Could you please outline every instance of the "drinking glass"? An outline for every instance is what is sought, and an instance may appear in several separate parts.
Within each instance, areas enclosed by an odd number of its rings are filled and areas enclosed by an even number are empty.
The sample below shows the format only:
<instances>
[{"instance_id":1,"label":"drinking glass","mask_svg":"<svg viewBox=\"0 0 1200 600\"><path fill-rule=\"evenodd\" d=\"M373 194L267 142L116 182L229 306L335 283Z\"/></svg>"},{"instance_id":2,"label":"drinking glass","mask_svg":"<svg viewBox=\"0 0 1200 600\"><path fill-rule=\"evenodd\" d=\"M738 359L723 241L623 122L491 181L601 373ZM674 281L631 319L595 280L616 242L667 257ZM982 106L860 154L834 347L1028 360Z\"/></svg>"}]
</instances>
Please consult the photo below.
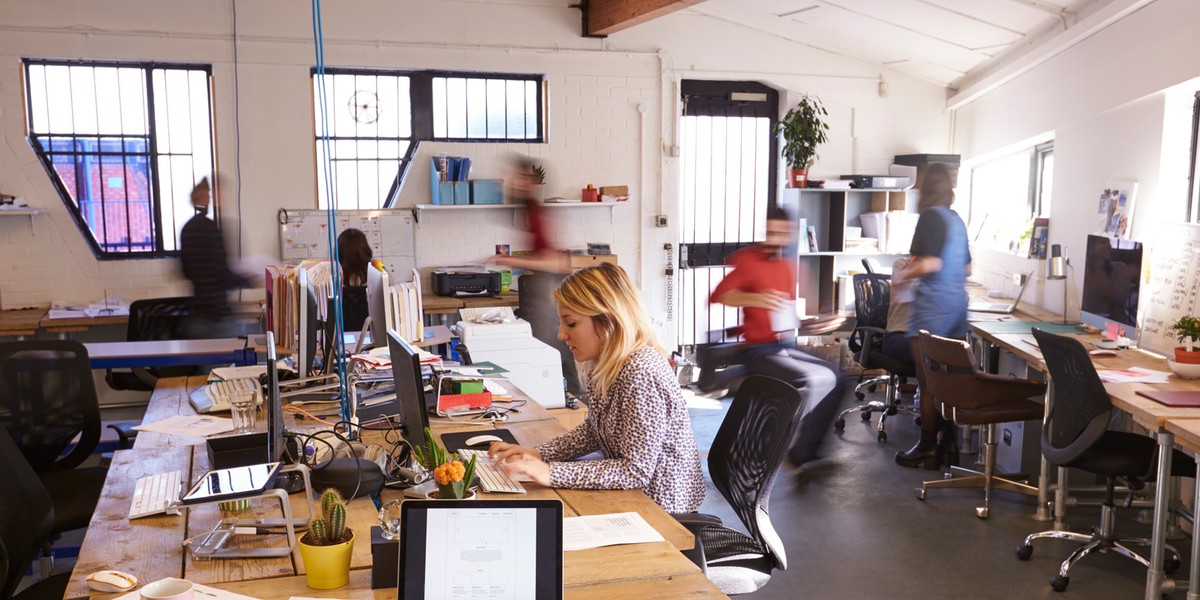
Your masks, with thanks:
<instances>
[{"instance_id":1,"label":"drinking glass","mask_svg":"<svg viewBox=\"0 0 1200 600\"><path fill-rule=\"evenodd\" d=\"M379 519L384 538L390 540L399 540L401 533L401 500L391 500L383 505L379 512Z\"/></svg>"},{"instance_id":2,"label":"drinking glass","mask_svg":"<svg viewBox=\"0 0 1200 600\"><path fill-rule=\"evenodd\" d=\"M235 434L249 433L254 432L257 412L256 394L252 392L243 392L236 394L230 398L231 413Z\"/></svg>"}]
</instances>

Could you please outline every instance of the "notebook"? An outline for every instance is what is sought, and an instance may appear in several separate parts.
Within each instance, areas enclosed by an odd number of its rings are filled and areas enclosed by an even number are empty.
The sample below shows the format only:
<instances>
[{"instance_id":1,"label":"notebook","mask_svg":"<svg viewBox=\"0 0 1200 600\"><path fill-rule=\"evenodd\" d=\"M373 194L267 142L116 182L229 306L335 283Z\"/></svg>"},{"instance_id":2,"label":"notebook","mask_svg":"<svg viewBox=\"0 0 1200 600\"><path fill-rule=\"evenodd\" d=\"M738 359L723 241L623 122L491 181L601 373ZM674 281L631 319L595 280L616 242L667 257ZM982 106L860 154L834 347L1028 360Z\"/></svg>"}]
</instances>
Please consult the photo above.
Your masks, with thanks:
<instances>
[{"instance_id":1,"label":"notebook","mask_svg":"<svg viewBox=\"0 0 1200 600\"><path fill-rule=\"evenodd\" d=\"M1141 396L1149 398L1164 405L1172 407L1200 407L1200 391L1159 391L1157 390L1145 391L1140 390L1135 393Z\"/></svg>"},{"instance_id":2,"label":"notebook","mask_svg":"<svg viewBox=\"0 0 1200 600\"><path fill-rule=\"evenodd\" d=\"M557 499L522 499L509 500L408 500L402 503L402 530L400 542L398 600L469 598L519 598L535 600L560 600L563 596L563 504ZM448 565L453 565L453 576L448 576Z\"/></svg>"},{"instance_id":3,"label":"notebook","mask_svg":"<svg viewBox=\"0 0 1200 600\"><path fill-rule=\"evenodd\" d=\"M971 302L968 306L968 311L975 312L1007 314L1014 312L1024 292L1032 279L1033 271L1025 276L1024 281L1017 295L1011 303L979 301Z\"/></svg>"}]
</instances>

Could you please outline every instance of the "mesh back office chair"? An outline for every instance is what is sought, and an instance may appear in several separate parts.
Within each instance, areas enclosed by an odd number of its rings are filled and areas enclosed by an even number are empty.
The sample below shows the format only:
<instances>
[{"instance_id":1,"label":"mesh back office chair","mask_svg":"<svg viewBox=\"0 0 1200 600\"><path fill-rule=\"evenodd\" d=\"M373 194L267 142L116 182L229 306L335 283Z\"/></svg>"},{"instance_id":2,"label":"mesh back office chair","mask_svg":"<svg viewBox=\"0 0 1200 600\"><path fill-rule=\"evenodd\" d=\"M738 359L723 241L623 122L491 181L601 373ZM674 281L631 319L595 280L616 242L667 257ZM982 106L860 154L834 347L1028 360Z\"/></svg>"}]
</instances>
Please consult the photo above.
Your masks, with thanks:
<instances>
[{"instance_id":1,"label":"mesh back office chair","mask_svg":"<svg viewBox=\"0 0 1200 600\"><path fill-rule=\"evenodd\" d=\"M984 443L984 473L952 465L950 472L968 475L923 482L918 492L918 499L924 500L926 491L932 488L984 488L984 505L976 508L976 515L982 519L988 518L992 489L998 489L1036 496L1038 488L1019 482L1029 477L1022 475L1001 475L996 473L997 424L1014 421L1040 420L1044 412L1043 405L1028 398L1044 396L1045 383L980 372L968 344L964 341L932 335L922 329L918 337L928 390L923 393L923 401L936 401L943 416L954 423L981 426Z\"/></svg>"},{"instance_id":2,"label":"mesh back office chair","mask_svg":"<svg viewBox=\"0 0 1200 600\"><path fill-rule=\"evenodd\" d=\"M786 382L759 375L751 375L743 381L713 441L708 458L709 471L714 485L734 510L750 535L723 526L718 518L698 513L674 515L678 520L696 534L702 547L707 575L727 594L751 593L760 588L769 580L772 569L785 570L787 565L784 547L769 518L768 505L770 493L781 462L798 429L803 398L801 392Z\"/></svg>"},{"instance_id":3,"label":"mesh back office chair","mask_svg":"<svg viewBox=\"0 0 1200 600\"><path fill-rule=\"evenodd\" d=\"M885 442L887 438L885 424L887 417L900 413L916 417L920 413L913 407L899 404L898 388L901 379L916 376L915 365L884 354L881 347L886 332L887 318L890 302L890 275L870 273L853 275L853 282L855 293L856 324L848 343L864 370L883 369L888 374L863 381L862 374L854 395L860 400L864 399L863 387L874 392L874 386L879 383L886 385L885 399L847 408L840 414L834 424L838 431L844 430L846 415L860 412L862 420L869 421L873 412L880 412L880 417L877 427L877 439Z\"/></svg>"},{"instance_id":4,"label":"mesh back office chair","mask_svg":"<svg viewBox=\"0 0 1200 600\"><path fill-rule=\"evenodd\" d=\"M65 340L26 340L0 343L0 402L0 426L7 430L52 497L54 506L53 532L57 533L86 527L89 523L107 474L106 469L96 467L78 468L95 450L99 441L101 425L98 402L86 349L80 342Z\"/></svg>"},{"instance_id":5,"label":"mesh back office chair","mask_svg":"<svg viewBox=\"0 0 1200 600\"><path fill-rule=\"evenodd\" d=\"M40 549L50 539L53 522L52 499L6 430L0 428L0 464L5 465L5 491L0 496L0 600L63 599L71 573L65 572L49 578L44 578L18 595L14 593L25 571Z\"/></svg>"},{"instance_id":6,"label":"mesh back office chair","mask_svg":"<svg viewBox=\"0 0 1200 600\"><path fill-rule=\"evenodd\" d=\"M171 297L137 300L130 305L126 341L145 341L186 339L182 324L191 314L190 297ZM106 369L105 381L113 390L139 391L152 392L159 378L193 375L199 371L196 366L173 366L169 367L135 368L128 370ZM117 432L121 449L129 448L136 432L130 423L117 423L107 426Z\"/></svg>"},{"instance_id":7,"label":"mesh back office chair","mask_svg":"<svg viewBox=\"0 0 1200 600\"><path fill-rule=\"evenodd\" d=\"M1068 587L1070 567L1090 553L1114 551L1149 567L1149 558L1130 549L1129 544L1149 546L1151 540L1143 538L1117 538L1114 534L1115 516L1114 493L1117 480L1122 479L1128 484L1131 494L1125 505L1132 499L1132 492L1154 477L1157 450L1155 440L1144 435L1107 429L1112 415L1111 401L1086 350L1078 340L1045 332L1034 327L1032 332L1039 345L1050 375L1054 401L1042 430L1041 446L1044 457L1055 466L1077 468L1106 477L1105 497L1101 509L1101 522L1089 535L1065 531L1046 531L1029 535L1016 550L1017 559L1027 560L1032 556L1034 540L1043 538L1071 540L1082 543L1061 565L1058 574L1049 580L1054 591L1063 591ZM1194 477L1196 470L1194 461L1176 449L1172 461L1172 476ZM1163 570L1169 574L1181 566L1178 552L1168 545Z\"/></svg>"}]
</instances>

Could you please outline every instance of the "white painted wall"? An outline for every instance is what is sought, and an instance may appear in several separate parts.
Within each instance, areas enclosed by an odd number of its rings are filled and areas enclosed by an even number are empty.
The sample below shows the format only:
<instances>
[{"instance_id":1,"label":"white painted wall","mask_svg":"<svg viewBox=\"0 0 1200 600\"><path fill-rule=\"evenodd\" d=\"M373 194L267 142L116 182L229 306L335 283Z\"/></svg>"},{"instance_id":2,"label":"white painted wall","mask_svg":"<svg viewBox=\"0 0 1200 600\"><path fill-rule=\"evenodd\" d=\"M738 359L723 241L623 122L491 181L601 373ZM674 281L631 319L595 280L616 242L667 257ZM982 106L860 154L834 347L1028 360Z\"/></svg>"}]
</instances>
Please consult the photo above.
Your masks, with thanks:
<instances>
[{"instance_id":1,"label":"white painted wall","mask_svg":"<svg viewBox=\"0 0 1200 600\"><path fill-rule=\"evenodd\" d=\"M548 193L569 196L588 183L629 185L633 202L608 209L565 209L554 213L561 221L557 242L568 247L607 241L639 284L668 347L674 344L674 325L663 322L665 295L661 248L679 235L674 227L653 228L654 214L678 215L678 172L668 147L675 141L678 83L681 78L748 79L769 83L787 92L784 110L803 93L818 94L830 109L833 140L822 152L813 177L881 171L896 153L949 151L950 131L942 88L705 16L679 13L601 40L579 37L579 12L556 0L474 1L357 0L324 4L325 61L330 66L449 69L545 73L549 84L549 143L542 145L423 144L401 197L403 206L427 201L426 159L443 151L475 157L478 177L496 174L494 159L510 149L543 158L550 168ZM48 211L34 220L0 219L0 296L5 306L98 298L104 289L118 289L126 300L187 292L175 260L96 261L24 139L24 105L19 60L21 56L204 62L213 64L219 170L232 177L237 167L231 3L216 0L176 3L135 0L41 2L34 0L9 0L0 8L0 97L0 188ZM224 198L224 215L240 214L241 242L245 254L278 254L277 209L316 206L310 69L314 62L309 4L283 0L245 0L237 3L242 203ZM481 260L500 242L523 248L523 238L508 212L425 213L417 237L421 267ZM879 77L889 81L889 96L877 96Z\"/></svg>"},{"instance_id":2,"label":"white painted wall","mask_svg":"<svg viewBox=\"0 0 1200 600\"><path fill-rule=\"evenodd\" d=\"M1186 178L1192 94L1199 88L1200 57L1200 4L1190 0L1158 0L1012 81L955 111L954 151L968 158L989 154L1018 141L1051 132L1055 142L1055 167L1049 243L1065 245L1079 275L1071 278L1069 314L1077 316L1086 235L1094 230L1099 193L1112 178L1134 178L1139 182L1131 238L1150 242L1159 223L1183 221L1186 201ZM977 268L1005 273L1033 265L1044 278L1044 262L976 250ZM1062 310L1062 291L1057 282L1049 284L1041 304L1052 310Z\"/></svg>"}]
</instances>

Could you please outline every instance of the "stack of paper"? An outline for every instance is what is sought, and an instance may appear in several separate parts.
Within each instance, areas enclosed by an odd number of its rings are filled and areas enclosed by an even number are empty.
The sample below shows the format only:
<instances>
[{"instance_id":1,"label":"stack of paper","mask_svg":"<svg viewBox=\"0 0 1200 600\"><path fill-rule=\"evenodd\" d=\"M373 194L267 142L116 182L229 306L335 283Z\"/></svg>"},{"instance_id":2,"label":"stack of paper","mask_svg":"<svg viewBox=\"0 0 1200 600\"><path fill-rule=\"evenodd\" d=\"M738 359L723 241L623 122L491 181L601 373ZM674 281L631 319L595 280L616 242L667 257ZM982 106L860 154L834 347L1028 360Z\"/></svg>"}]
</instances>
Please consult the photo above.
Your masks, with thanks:
<instances>
[{"instance_id":1,"label":"stack of paper","mask_svg":"<svg viewBox=\"0 0 1200 600\"><path fill-rule=\"evenodd\" d=\"M652 527L636 512L617 513L563 518L563 542L565 551L579 550L604 546L664 541L662 535Z\"/></svg>"},{"instance_id":2,"label":"stack of paper","mask_svg":"<svg viewBox=\"0 0 1200 600\"><path fill-rule=\"evenodd\" d=\"M1124 383L1133 382L1156 383L1168 383L1168 379L1170 372L1147 369L1139 367L1134 367L1127 369L1101 369L1096 371L1103 382L1110 383Z\"/></svg>"}]
</instances>

